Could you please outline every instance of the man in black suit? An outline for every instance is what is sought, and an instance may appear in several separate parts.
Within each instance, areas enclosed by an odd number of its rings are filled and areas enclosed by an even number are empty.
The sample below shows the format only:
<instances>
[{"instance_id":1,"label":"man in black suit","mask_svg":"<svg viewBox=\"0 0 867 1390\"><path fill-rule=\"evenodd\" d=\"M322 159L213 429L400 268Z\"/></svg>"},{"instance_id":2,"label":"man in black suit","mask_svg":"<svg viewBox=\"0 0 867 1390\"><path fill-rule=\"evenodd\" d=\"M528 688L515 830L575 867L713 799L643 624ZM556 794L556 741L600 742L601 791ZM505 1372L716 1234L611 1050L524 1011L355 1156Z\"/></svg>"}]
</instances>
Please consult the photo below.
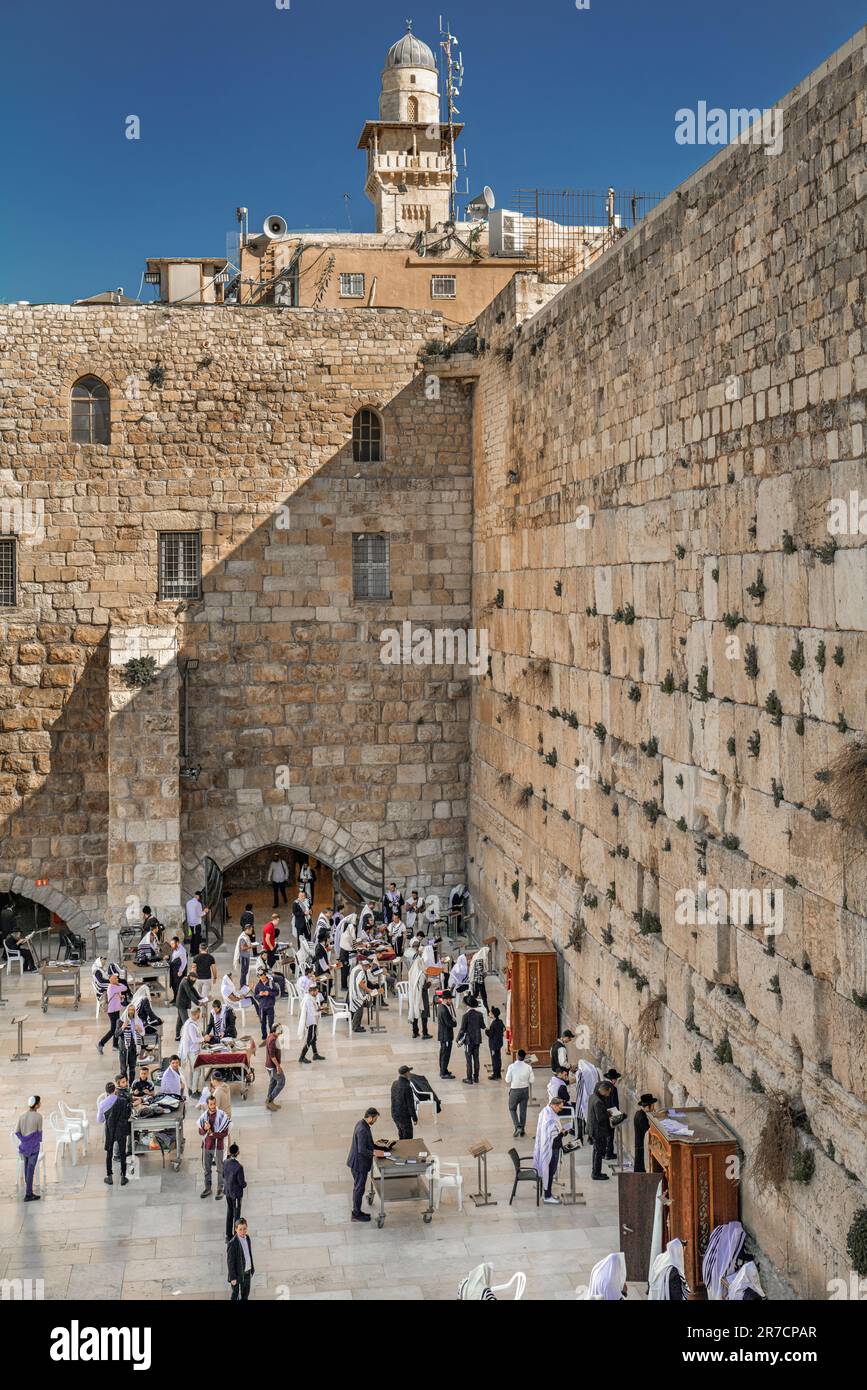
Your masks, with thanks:
<instances>
[{"instance_id":1,"label":"man in black suit","mask_svg":"<svg viewBox=\"0 0 867 1390\"><path fill-rule=\"evenodd\" d=\"M467 1075L462 1084L479 1084L480 1050L484 1027L484 1019L477 1006L478 1001L472 996L467 1000L468 1006L462 1020L457 1040L458 1045L465 1048Z\"/></svg>"},{"instance_id":2,"label":"man in black suit","mask_svg":"<svg viewBox=\"0 0 867 1390\"><path fill-rule=\"evenodd\" d=\"M128 1184L126 1165L131 1125L132 1107L126 1074L118 1074L115 1079L115 1103L105 1111L104 1119L105 1129L106 1172L105 1184L113 1185L112 1169L115 1149L119 1158L122 1187Z\"/></svg>"},{"instance_id":3,"label":"man in black suit","mask_svg":"<svg viewBox=\"0 0 867 1390\"><path fill-rule=\"evenodd\" d=\"M374 1158L383 1157L384 1151L376 1148L372 1136L372 1128L380 1113L372 1107L366 1110L363 1118L356 1124L347 1163L353 1175L352 1221L370 1222L370 1215L361 1211L361 1205L364 1195L368 1176L372 1168Z\"/></svg>"},{"instance_id":4,"label":"man in black suit","mask_svg":"<svg viewBox=\"0 0 867 1390\"><path fill-rule=\"evenodd\" d=\"M404 1065L399 1068L399 1073L391 1088L391 1115L397 1129L399 1140L413 1139L413 1127L418 1117L413 1087L409 1077L413 1069L409 1066Z\"/></svg>"},{"instance_id":5,"label":"man in black suit","mask_svg":"<svg viewBox=\"0 0 867 1390\"><path fill-rule=\"evenodd\" d=\"M195 965L190 961L187 973L180 981L177 994L177 1016L175 1041L179 1041L182 1028L187 1019L191 1008L200 1006L200 998L197 985L197 975Z\"/></svg>"},{"instance_id":6,"label":"man in black suit","mask_svg":"<svg viewBox=\"0 0 867 1390\"><path fill-rule=\"evenodd\" d=\"M437 1012L437 1036L439 1044L439 1074L442 1079L453 1079L454 1075L449 1069L449 1063L453 1045L454 1034L456 1026L456 1018L452 1001L453 996L451 990L443 990Z\"/></svg>"},{"instance_id":7,"label":"man in black suit","mask_svg":"<svg viewBox=\"0 0 867 1390\"><path fill-rule=\"evenodd\" d=\"M247 1222L242 1218L236 1221L234 1228L235 1233L227 1246L228 1281L232 1288L231 1301L248 1301L250 1292L251 1280L255 1272L253 1261L251 1244L248 1234Z\"/></svg>"},{"instance_id":8,"label":"man in black suit","mask_svg":"<svg viewBox=\"0 0 867 1390\"><path fill-rule=\"evenodd\" d=\"M602 1172L602 1162L608 1150L609 1140L613 1139L613 1130L608 1113L611 1103L611 1083L603 1080L596 1087L588 1110L589 1133L592 1143L592 1159L591 1180L609 1180L609 1175Z\"/></svg>"}]
</instances>

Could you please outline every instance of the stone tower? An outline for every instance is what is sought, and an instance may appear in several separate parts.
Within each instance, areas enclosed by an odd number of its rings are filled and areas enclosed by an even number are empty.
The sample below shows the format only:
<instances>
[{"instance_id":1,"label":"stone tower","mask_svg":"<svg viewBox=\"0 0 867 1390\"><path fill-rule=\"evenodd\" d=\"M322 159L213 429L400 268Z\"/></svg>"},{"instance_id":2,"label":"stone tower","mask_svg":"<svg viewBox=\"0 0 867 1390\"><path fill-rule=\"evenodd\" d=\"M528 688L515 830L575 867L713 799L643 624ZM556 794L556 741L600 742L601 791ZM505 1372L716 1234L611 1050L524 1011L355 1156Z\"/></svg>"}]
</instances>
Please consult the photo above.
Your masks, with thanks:
<instances>
[{"instance_id":1,"label":"stone tower","mask_svg":"<svg viewBox=\"0 0 867 1390\"><path fill-rule=\"evenodd\" d=\"M440 103L437 64L432 50L413 34L409 21L407 33L388 51L381 79L379 120L365 122L358 147L367 151L368 165L365 192L376 207L376 231L389 232L400 230L413 233L448 221L450 192L454 180L448 126L440 126ZM463 127L454 126L455 137Z\"/></svg>"}]
</instances>

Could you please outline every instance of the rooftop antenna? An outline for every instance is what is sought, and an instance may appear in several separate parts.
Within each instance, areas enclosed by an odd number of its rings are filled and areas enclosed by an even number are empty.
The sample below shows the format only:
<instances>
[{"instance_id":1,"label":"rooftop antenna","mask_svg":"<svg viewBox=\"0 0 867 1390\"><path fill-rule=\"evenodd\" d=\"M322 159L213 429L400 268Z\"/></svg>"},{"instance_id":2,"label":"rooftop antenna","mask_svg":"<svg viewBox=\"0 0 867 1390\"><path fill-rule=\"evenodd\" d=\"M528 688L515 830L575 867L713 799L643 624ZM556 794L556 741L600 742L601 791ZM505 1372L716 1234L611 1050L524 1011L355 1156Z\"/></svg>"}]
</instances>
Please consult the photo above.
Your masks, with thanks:
<instances>
[{"instance_id":1,"label":"rooftop antenna","mask_svg":"<svg viewBox=\"0 0 867 1390\"><path fill-rule=\"evenodd\" d=\"M457 36L451 33L448 20L444 28L442 16L440 16L440 46L444 55L445 79L445 94L448 134L449 165L450 175L449 202L449 221L453 224L456 220L456 193L457 173L455 157L455 118L460 112L455 100L460 94L462 88L464 68Z\"/></svg>"},{"instance_id":2,"label":"rooftop antenna","mask_svg":"<svg viewBox=\"0 0 867 1390\"><path fill-rule=\"evenodd\" d=\"M350 195L348 192L344 192L343 197L346 207L346 213L350 232L353 232L353 227L349 205L350 203Z\"/></svg>"}]
</instances>

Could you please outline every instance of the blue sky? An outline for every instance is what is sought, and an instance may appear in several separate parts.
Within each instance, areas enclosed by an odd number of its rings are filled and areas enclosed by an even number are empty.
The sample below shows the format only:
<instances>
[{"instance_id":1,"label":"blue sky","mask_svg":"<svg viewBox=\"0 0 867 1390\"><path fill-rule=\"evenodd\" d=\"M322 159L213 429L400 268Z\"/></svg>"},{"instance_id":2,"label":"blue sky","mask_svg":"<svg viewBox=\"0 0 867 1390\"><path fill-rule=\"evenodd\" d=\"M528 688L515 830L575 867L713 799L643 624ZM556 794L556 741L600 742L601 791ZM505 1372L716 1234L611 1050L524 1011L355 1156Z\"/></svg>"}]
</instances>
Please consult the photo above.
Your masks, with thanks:
<instances>
[{"instance_id":1,"label":"blue sky","mask_svg":"<svg viewBox=\"0 0 867 1390\"><path fill-rule=\"evenodd\" d=\"M118 286L137 296L146 255L223 255L237 204L247 205L256 229L270 212L283 214L291 227L347 228L347 208L355 231L373 229L373 209L363 196L364 157L355 147L364 119L376 117L379 76L386 51L413 17L416 34L435 43L440 2L355 4L342 0L290 0L290 10L278 10L274 0L149 0L45 0L6 2L0 24L4 79L0 100L4 178L3 219L0 228L0 301L64 302ZM863 0L728 0L711 6L699 0L591 0L590 9L578 11L573 0L453 2L446 14L461 41L466 73L461 105L472 193L488 182L505 207L518 187L669 191L716 151L674 142L674 111L702 100L721 107L769 106L849 37L864 20ZM140 117L141 139L125 139L127 116Z\"/></svg>"}]
</instances>

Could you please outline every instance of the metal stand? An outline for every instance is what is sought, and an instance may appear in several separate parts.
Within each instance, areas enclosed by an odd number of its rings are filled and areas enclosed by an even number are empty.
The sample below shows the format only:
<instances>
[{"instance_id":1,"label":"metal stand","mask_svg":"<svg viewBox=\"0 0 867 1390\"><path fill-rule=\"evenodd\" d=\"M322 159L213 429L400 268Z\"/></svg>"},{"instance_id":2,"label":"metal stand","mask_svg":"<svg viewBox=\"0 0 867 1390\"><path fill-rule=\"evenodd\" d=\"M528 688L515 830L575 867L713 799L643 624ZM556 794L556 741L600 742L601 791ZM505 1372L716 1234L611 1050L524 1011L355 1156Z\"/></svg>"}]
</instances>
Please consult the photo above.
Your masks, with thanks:
<instances>
[{"instance_id":1,"label":"metal stand","mask_svg":"<svg viewBox=\"0 0 867 1390\"><path fill-rule=\"evenodd\" d=\"M6 967L6 962L0 962L0 1007L5 1007L8 1001L3 998L2 993L2 983L3 971Z\"/></svg>"},{"instance_id":2,"label":"metal stand","mask_svg":"<svg viewBox=\"0 0 867 1390\"><path fill-rule=\"evenodd\" d=\"M570 1171L570 1180L569 1191L560 1197L561 1204L570 1205L586 1205L586 1200L583 1193L577 1190L576 1183L575 1155L579 1146L575 1144L568 1151Z\"/></svg>"},{"instance_id":3,"label":"metal stand","mask_svg":"<svg viewBox=\"0 0 867 1390\"><path fill-rule=\"evenodd\" d=\"M372 1033L386 1032L388 1030L384 1026L380 1024L380 994L377 989L374 1006L375 1024L372 1020L369 1024L369 1031Z\"/></svg>"},{"instance_id":4,"label":"metal stand","mask_svg":"<svg viewBox=\"0 0 867 1390\"><path fill-rule=\"evenodd\" d=\"M497 1201L490 1199L488 1188L487 1171L487 1151L477 1156L477 1165L479 1192L470 1196L476 1207L483 1207L497 1205Z\"/></svg>"},{"instance_id":5,"label":"metal stand","mask_svg":"<svg viewBox=\"0 0 867 1390\"><path fill-rule=\"evenodd\" d=\"M25 1015L12 1019L12 1023L16 1025L18 1030L17 1043L18 1051L10 1057L12 1061L21 1061L28 1060L30 1054L23 1051L23 1026L29 1016Z\"/></svg>"}]
</instances>

